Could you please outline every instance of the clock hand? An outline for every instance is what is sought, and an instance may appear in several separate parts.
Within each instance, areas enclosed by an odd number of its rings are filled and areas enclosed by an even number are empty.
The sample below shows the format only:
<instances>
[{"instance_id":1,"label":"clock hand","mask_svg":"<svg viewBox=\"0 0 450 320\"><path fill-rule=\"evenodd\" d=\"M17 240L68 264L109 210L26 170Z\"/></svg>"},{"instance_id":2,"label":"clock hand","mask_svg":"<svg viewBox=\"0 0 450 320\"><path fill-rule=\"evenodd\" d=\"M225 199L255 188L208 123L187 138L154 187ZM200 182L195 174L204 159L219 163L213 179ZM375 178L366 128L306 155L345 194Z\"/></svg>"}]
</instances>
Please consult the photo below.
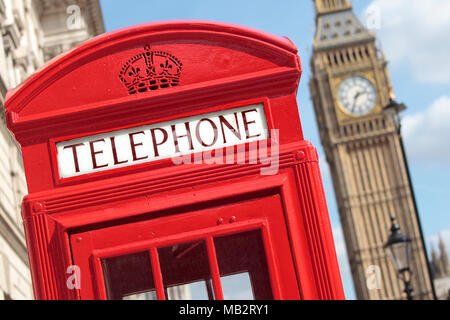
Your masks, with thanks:
<instances>
[{"instance_id":1,"label":"clock hand","mask_svg":"<svg viewBox=\"0 0 450 320\"><path fill-rule=\"evenodd\" d=\"M354 113L356 106L356 98L353 102L351 110L352 113Z\"/></svg>"},{"instance_id":2,"label":"clock hand","mask_svg":"<svg viewBox=\"0 0 450 320\"><path fill-rule=\"evenodd\" d=\"M358 97L363 93L359 91L355 94L353 101L352 108L351 107L351 112L354 113L356 106L356 104Z\"/></svg>"}]
</instances>

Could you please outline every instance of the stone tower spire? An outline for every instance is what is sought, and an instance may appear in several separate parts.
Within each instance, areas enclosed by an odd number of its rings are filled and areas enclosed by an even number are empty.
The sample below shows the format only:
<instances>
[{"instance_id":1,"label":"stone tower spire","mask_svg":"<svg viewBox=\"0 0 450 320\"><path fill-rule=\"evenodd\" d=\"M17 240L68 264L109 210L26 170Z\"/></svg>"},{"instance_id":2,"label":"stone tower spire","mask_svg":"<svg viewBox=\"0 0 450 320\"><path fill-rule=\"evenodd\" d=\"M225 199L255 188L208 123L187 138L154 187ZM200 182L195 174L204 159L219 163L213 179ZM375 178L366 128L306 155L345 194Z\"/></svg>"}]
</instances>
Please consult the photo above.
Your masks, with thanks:
<instances>
[{"instance_id":1,"label":"stone tower spire","mask_svg":"<svg viewBox=\"0 0 450 320\"><path fill-rule=\"evenodd\" d=\"M432 243L431 248L431 264L433 276L433 278L438 278L441 276L440 271L440 262L439 255L436 249Z\"/></svg>"},{"instance_id":2,"label":"stone tower spire","mask_svg":"<svg viewBox=\"0 0 450 320\"><path fill-rule=\"evenodd\" d=\"M440 267L442 276L445 276L450 274L449 263L448 257L445 244L441 237L439 237L439 241L440 259Z\"/></svg>"},{"instance_id":3,"label":"stone tower spire","mask_svg":"<svg viewBox=\"0 0 450 320\"><path fill-rule=\"evenodd\" d=\"M314 42L314 46L315 50L326 49L358 42L371 41L375 39L373 34L363 25L353 12L351 4L348 0L315 0L316 12L316 23L317 27Z\"/></svg>"},{"instance_id":4,"label":"stone tower spire","mask_svg":"<svg viewBox=\"0 0 450 320\"><path fill-rule=\"evenodd\" d=\"M317 14L323 14L340 11L345 10L353 8L352 7L350 0L314 0Z\"/></svg>"}]
</instances>

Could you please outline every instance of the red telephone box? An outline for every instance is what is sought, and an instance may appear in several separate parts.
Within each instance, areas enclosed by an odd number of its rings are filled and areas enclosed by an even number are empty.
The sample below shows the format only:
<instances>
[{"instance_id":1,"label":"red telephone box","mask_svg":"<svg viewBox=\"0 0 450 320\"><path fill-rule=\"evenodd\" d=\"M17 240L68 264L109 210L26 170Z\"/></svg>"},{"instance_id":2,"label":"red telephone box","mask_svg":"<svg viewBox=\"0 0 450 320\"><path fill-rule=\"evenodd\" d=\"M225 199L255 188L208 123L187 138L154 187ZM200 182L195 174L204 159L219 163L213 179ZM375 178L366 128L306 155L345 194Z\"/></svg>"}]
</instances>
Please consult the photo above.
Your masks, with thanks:
<instances>
[{"instance_id":1,"label":"red telephone box","mask_svg":"<svg viewBox=\"0 0 450 320\"><path fill-rule=\"evenodd\" d=\"M256 299L344 299L343 292L315 148L303 138L295 97L302 70L296 47L288 39L233 25L209 22L183 21L144 24L101 35L52 60L20 86L9 92L5 106L8 127L21 145L29 193L23 200L22 212L35 295L37 299L125 299L143 295L148 298L177 299L176 288L189 288L191 296L213 299L239 298L235 288L245 287L247 296Z\"/></svg>"}]
</instances>

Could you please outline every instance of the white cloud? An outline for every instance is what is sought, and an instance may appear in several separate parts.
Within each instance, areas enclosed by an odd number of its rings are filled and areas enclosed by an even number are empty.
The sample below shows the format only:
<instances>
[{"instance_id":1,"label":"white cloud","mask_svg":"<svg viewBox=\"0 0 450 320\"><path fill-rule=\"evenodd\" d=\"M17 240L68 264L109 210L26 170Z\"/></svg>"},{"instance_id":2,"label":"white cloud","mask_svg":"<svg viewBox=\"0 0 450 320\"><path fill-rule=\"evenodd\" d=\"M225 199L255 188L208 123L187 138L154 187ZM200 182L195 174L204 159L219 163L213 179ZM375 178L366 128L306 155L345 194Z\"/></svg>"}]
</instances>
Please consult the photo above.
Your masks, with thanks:
<instances>
[{"instance_id":1,"label":"white cloud","mask_svg":"<svg viewBox=\"0 0 450 320\"><path fill-rule=\"evenodd\" d=\"M377 36L381 41L382 48L390 62L398 64L406 63L410 69L415 80L422 83L450 83L450 64L448 60L450 53L450 43L449 39L450 29L450 1L446 0L374 0L368 8L369 10L375 6L379 8L380 16L380 28L376 30Z\"/></svg>"},{"instance_id":2,"label":"white cloud","mask_svg":"<svg viewBox=\"0 0 450 320\"><path fill-rule=\"evenodd\" d=\"M341 276L343 286L346 299L352 300L356 299L351 271L347 254L345 242L341 225L336 225L332 227L333 235L337 257Z\"/></svg>"},{"instance_id":3,"label":"white cloud","mask_svg":"<svg viewBox=\"0 0 450 320\"><path fill-rule=\"evenodd\" d=\"M319 161L319 165L322 178L324 180L323 183L325 184L329 180L331 179L331 175L328 163L326 159L326 157L324 153L319 153L318 155Z\"/></svg>"},{"instance_id":4,"label":"white cloud","mask_svg":"<svg viewBox=\"0 0 450 320\"><path fill-rule=\"evenodd\" d=\"M342 229L340 225L336 226L335 225L332 229L338 261L341 274L342 278L350 277L351 279L351 274L350 269L346 248L345 242Z\"/></svg>"},{"instance_id":5,"label":"white cloud","mask_svg":"<svg viewBox=\"0 0 450 320\"><path fill-rule=\"evenodd\" d=\"M427 108L420 112L410 115L405 116L402 122L402 132L404 136L406 149L409 159L413 161L432 163L450 164L450 96L441 96Z\"/></svg>"}]
</instances>

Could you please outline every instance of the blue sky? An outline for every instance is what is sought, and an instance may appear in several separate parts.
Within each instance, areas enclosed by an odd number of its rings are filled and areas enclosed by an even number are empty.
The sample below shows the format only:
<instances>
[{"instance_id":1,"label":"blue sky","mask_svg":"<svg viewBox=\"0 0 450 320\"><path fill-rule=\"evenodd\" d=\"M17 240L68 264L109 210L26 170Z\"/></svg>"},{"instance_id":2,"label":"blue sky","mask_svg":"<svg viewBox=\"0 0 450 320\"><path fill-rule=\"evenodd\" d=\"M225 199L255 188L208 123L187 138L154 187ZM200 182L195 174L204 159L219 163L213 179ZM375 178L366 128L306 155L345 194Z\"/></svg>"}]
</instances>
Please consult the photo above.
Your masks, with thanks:
<instances>
[{"instance_id":1,"label":"blue sky","mask_svg":"<svg viewBox=\"0 0 450 320\"><path fill-rule=\"evenodd\" d=\"M437 242L439 233L450 248L450 216L448 212L450 193L450 149L448 145L450 138L450 64L447 60L450 55L450 43L447 38L450 31L450 2L446 0L358 0L353 2L354 11L363 22L367 21L366 9L376 10L378 24L375 30L380 48L384 51L387 57L396 99L405 103L408 108L403 117L403 132L421 221L428 249ZM313 0L230 0L224 1L200 0L184 1L180 0L164 1L132 0L123 1L101 0L104 19L107 31L145 22L179 19L199 19L234 23L255 28L278 35L289 37L298 47L303 69L297 100L305 138L317 147L321 161L322 176L341 269L346 297L352 300L355 296L348 266L331 179L320 142L308 88L310 73L309 63L315 27Z\"/></svg>"}]
</instances>

